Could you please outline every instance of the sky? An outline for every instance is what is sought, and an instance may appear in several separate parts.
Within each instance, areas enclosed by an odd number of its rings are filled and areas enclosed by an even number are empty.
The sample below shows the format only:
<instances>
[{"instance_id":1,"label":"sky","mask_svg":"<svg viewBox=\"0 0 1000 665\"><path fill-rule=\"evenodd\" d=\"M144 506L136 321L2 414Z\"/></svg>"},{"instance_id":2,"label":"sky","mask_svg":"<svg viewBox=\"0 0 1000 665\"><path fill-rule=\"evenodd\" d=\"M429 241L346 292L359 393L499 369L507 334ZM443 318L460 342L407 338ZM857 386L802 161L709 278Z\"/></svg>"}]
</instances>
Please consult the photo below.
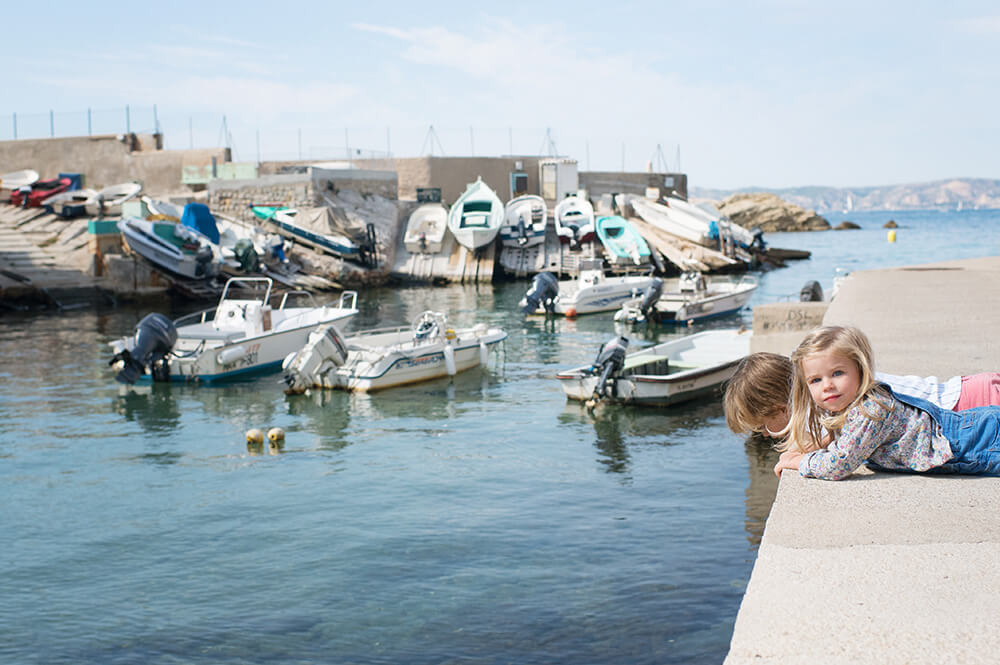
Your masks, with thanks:
<instances>
[{"instance_id":1,"label":"sky","mask_svg":"<svg viewBox=\"0 0 1000 665\"><path fill-rule=\"evenodd\" d=\"M484 2L281 1L136 3L55 1L47 4L44 31L28 20L10 22L0 45L7 83L0 107L0 139L161 130L167 150L231 145L235 162L280 159L343 159L346 155L441 156L558 155L577 159L581 170L683 171L693 187L713 188L822 186L855 187L920 182L959 177L1000 178L1000 4L979 1L825 2L790 0L659 2L522 1Z\"/></svg>"}]
</instances>

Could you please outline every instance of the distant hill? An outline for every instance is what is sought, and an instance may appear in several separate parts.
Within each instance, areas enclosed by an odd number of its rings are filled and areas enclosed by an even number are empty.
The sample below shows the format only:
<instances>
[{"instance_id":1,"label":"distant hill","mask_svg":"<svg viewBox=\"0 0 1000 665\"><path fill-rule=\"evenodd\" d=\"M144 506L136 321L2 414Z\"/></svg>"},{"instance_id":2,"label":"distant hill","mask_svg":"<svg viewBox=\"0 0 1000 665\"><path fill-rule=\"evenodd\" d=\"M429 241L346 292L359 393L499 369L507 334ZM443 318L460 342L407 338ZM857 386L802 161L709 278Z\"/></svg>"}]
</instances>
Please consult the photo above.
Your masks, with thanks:
<instances>
[{"instance_id":1,"label":"distant hill","mask_svg":"<svg viewBox=\"0 0 1000 665\"><path fill-rule=\"evenodd\" d=\"M693 198L706 198L719 201L735 193L769 192L804 208L820 212L860 210L953 209L1000 209L1000 179L956 178L925 183L843 188L816 186L771 189L756 187L729 190L689 187L689 196Z\"/></svg>"}]
</instances>

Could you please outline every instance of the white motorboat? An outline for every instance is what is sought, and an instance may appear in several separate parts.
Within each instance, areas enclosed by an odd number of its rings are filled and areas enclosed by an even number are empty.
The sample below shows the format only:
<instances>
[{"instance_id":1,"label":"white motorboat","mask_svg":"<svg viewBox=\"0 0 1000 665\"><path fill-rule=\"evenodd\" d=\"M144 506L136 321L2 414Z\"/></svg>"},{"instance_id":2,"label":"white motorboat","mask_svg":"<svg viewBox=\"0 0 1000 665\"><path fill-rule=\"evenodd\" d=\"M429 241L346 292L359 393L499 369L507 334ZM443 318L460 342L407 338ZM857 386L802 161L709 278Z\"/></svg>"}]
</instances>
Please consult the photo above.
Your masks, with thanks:
<instances>
[{"instance_id":1,"label":"white motorboat","mask_svg":"<svg viewBox=\"0 0 1000 665\"><path fill-rule=\"evenodd\" d=\"M191 279L199 279L211 277L218 272L218 266L223 260L219 246L197 230L179 223L164 221L152 221L134 217L126 217L117 222L117 226L129 248L137 254L145 258L157 266L177 275Z\"/></svg>"},{"instance_id":2,"label":"white motorboat","mask_svg":"<svg viewBox=\"0 0 1000 665\"><path fill-rule=\"evenodd\" d=\"M524 248L543 243L545 239L547 219L547 206L543 198L537 195L523 195L510 200L505 207L504 221L500 229L501 244L506 247Z\"/></svg>"},{"instance_id":3,"label":"white motorboat","mask_svg":"<svg viewBox=\"0 0 1000 665\"><path fill-rule=\"evenodd\" d=\"M357 292L344 291L336 305L318 305L309 293L298 291L284 294L277 309L271 306L272 279L259 277L228 279L217 307L188 315L174 321L161 314L149 314L139 323L134 335L122 338L110 344L115 354L111 362L119 370L115 380L130 384L138 380L216 382L279 370L283 359L306 343L309 334L319 326L341 320L357 313ZM289 297L306 299L305 305L292 305Z\"/></svg>"},{"instance_id":4,"label":"white motorboat","mask_svg":"<svg viewBox=\"0 0 1000 665\"><path fill-rule=\"evenodd\" d=\"M121 215L123 203L137 196L143 187L139 184L130 182L113 185L97 191L96 197L86 203L86 210L88 214L95 217L100 216L116 216Z\"/></svg>"},{"instance_id":5,"label":"white motorboat","mask_svg":"<svg viewBox=\"0 0 1000 665\"><path fill-rule=\"evenodd\" d=\"M0 174L0 189L16 190L22 187L29 187L38 181L40 178L39 172L29 169Z\"/></svg>"},{"instance_id":6,"label":"white motorboat","mask_svg":"<svg viewBox=\"0 0 1000 665\"><path fill-rule=\"evenodd\" d=\"M467 248L473 250L487 245L495 240L504 218L504 206L494 191L480 177L474 182L469 184L466 190L451 207L448 217L448 226L458 242Z\"/></svg>"},{"instance_id":7,"label":"white motorboat","mask_svg":"<svg viewBox=\"0 0 1000 665\"><path fill-rule=\"evenodd\" d=\"M581 259L579 276L574 280L559 282L552 273L544 272L536 275L531 288L518 305L525 314L561 314L569 317L618 309L623 302L640 297L653 283L656 278L649 275L608 276L604 272L602 259Z\"/></svg>"},{"instance_id":8,"label":"white motorboat","mask_svg":"<svg viewBox=\"0 0 1000 665\"><path fill-rule=\"evenodd\" d=\"M436 254L441 251L445 234L447 230L448 218L447 209L440 203L432 202L419 205L411 214L408 220L404 237L404 246L412 253Z\"/></svg>"},{"instance_id":9,"label":"white motorboat","mask_svg":"<svg viewBox=\"0 0 1000 665\"><path fill-rule=\"evenodd\" d=\"M750 353L750 340L752 333L741 328L703 332L628 353L628 338L617 337L603 345L594 363L560 372L555 376L568 398L587 402L605 400L612 403L658 406L669 406L701 397L716 395L722 384L732 376L740 360Z\"/></svg>"},{"instance_id":10,"label":"white motorboat","mask_svg":"<svg viewBox=\"0 0 1000 665\"><path fill-rule=\"evenodd\" d=\"M570 195L559 201L554 210L554 219L556 233L561 242L569 244L574 247L593 240L596 232L594 208L588 199L579 195Z\"/></svg>"},{"instance_id":11,"label":"white motorboat","mask_svg":"<svg viewBox=\"0 0 1000 665\"><path fill-rule=\"evenodd\" d=\"M302 393L311 388L325 388L364 392L377 390L449 376L479 366L487 366L490 350L508 337L504 330L480 324L470 328L455 329L448 327L446 318L442 313L428 311L423 313L412 326L367 330L344 337L335 324L321 326L311 333L306 344L286 358L283 364L286 392L290 394Z\"/></svg>"},{"instance_id":12,"label":"white motorboat","mask_svg":"<svg viewBox=\"0 0 1000 665\"><path fill-rule=\"evenodd\" d=\"M43 205L47 210L64 218L70 218L85 215L87 205L93 202L97 195L97 190L86 189L72 190L61 192L45 199Z\"/></svg>"},{"instance_id":13,"label":"white motorboat","mask_svg":"<svg viewBox=\"0 0 1000 665\"><path fill-rule=\"evenodd\" d=\"M757 278L746 274L737 279L730 277L708 277L698 272L685 272L680 277L661 281L658 287L654 285L653 289L660 289L659 293L649 292L642 297L627 301L615 315L614 320L625 323L643 323L648 320L660 323L687 323L734 313L742 309L752 296L758 285Z\"/></svg>"},{"instance_id":14,"label":"white motorboat","mask_svg":"<svg viewBox=\"0 0 1000 665\"><path fill-rule=\"evenodd\" d=\"M709 224L710 231L713 226L718 230L717 234L731 239L737 246L745 248L762 244L762 235L758 228L756 232L748 230L733 222L708 202L698 205L676 197L669 196L664 199L670 207L684 211L693 216L700 217Z\"/></svg>"},{"instance_id":15,"label":"white motorboat","mask_svg":"<svg viewBox=\"0 0 1000 665\"><path fill-rule=\"evenodd\" d=\"M360 255L360 246L353 240L342 234L329 231L332 226L331 209L326 206L302 210L280 207L272 208L269 215L264 216L258 211L267 207L263 206L252 206L255 214L264 221L273 225L281 235L318 251L349 259L357 259Z\"/></svg>"}]
</instances>

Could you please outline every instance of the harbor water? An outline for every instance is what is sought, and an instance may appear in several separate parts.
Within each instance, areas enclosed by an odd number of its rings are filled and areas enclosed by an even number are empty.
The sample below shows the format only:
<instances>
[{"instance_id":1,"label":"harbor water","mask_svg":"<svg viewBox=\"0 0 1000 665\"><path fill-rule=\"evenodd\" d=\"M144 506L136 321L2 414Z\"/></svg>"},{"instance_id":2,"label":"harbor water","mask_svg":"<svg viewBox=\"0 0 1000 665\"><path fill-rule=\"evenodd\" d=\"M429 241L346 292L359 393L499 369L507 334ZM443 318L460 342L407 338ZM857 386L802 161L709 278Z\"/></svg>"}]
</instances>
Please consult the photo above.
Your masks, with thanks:
<instances>
[{"instance_id":1,"label":"harbor water","mask_svg":"<svg viewBox=\"0 0 1000 665\"><path fill-rule=\"evenodd\" d=\"M151 307L64 312L0 312L0 464L3 589L0 605L0 663L22 663L722 663L777 483L771 469L777 457L764 443L730 434L717 398L667 409L599 407L593 412L565 398L553 375L561 368L590 363L605 340L625 331L634 348L705 329L751 325L750 311L682 329L616 330L611 313L567 319L524 318L516 307L529 283L509 282L493 285L377 289L361 293L355 327L405 324L427 309L445 312L456 327L481 321L505 327L510 336L486 370L369 395L329 392L286 397L277 374L217 387L158 385L121 386L113 382L108 342L130 332ZM811 250L813 258L763 273L752 304L795 298L805 281L814 279L830 290L836 272L997 254L998 211L850 213L862 230L766 235L772 246ZM245 431L283 427L284 446L248 448ZM164 302L160 310L175 316L206 306ZM893 244L882 225L890 218L899 224Z\"/></svg>"}]
</instances>

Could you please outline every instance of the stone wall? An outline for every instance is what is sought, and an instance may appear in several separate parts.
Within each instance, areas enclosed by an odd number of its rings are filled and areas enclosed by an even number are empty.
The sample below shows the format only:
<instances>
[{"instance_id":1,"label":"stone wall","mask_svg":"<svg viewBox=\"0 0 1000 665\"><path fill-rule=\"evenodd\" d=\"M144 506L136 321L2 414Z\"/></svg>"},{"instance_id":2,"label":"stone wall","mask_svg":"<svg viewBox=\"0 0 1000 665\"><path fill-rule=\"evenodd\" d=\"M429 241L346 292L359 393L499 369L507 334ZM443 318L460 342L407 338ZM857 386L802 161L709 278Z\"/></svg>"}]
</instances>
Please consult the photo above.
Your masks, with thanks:
<instances>
[{"instance_id":1,"label":"stone wall","mask_svg":"<svg viewBox=\"0 0 1000 665\"><path fill-rule=\"evenodd\" d=\"M144 193L156 196L170 194L193 193L192 189L182 184L182 173L185 166L209 164L214 156L218 162L229 162L229 151L225 148L194 150L162 150L162 136L151 134L125 134L41 139L28 139L0 142L0 174L25 169L34 169L44 179L57 177L59 173L81 173L84 177L83 186L95 189L124 182L138 182L142 184Z\"/></svg>"},{"instance_id":2,"label":"stone wall","mask_svg":"<svg viewBox=\"0 0 1000 665\"><path fill-rule=\"evenodd\" d=\"M644 196L647 188L652 187L659 188L662 196L675 192L682 198L687 199L687 175L682 173L652 173L581 171L579 175L580 187L586 189L591 200L597 200L602 194L617 193L630 193Z\"/></svg>"}]
</instances>

